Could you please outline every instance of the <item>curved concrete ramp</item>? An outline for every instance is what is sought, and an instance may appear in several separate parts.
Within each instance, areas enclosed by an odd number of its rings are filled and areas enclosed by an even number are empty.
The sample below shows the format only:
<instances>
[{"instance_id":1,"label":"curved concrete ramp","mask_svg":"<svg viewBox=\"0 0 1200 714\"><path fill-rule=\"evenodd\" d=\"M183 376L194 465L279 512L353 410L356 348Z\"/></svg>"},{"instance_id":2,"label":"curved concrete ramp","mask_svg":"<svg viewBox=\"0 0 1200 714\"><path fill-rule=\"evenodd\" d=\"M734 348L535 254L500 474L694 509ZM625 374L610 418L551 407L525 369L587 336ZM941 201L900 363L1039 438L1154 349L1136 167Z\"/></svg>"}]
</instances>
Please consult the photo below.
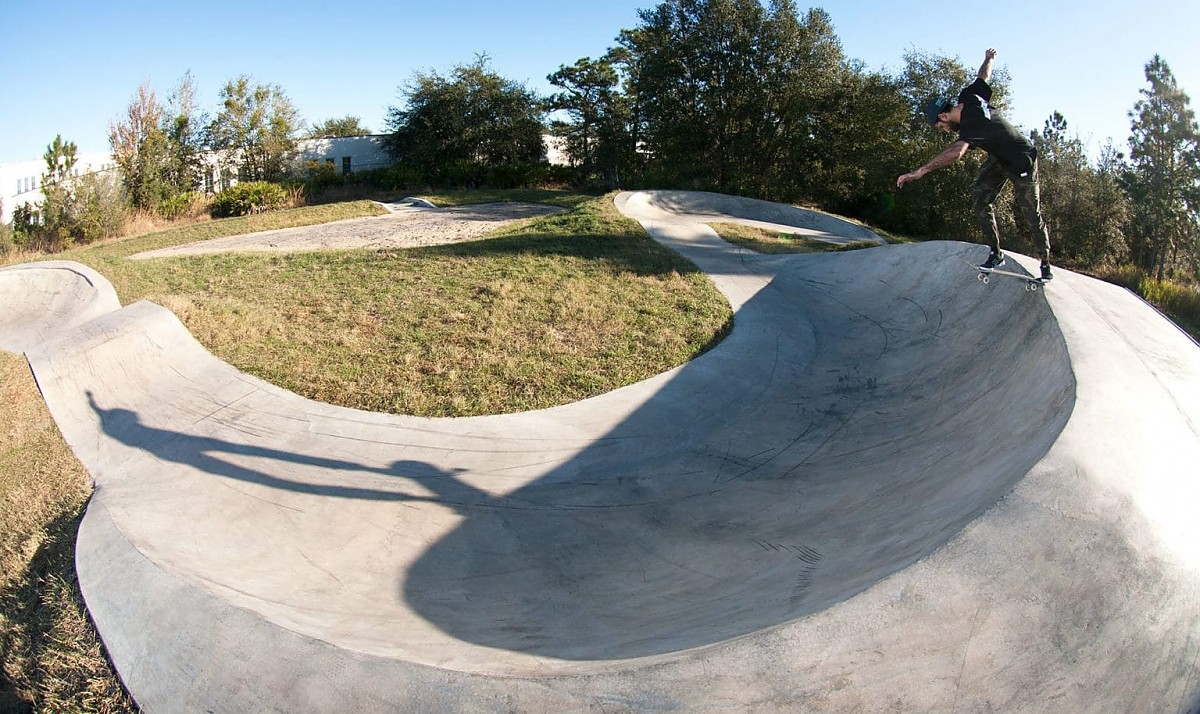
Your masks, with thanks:
<instances>
[{"instance_id":1,"label":"curved concrete ramp","mask_svg":"<svg viewBox=\"0 0 1200 714\"><path fill-rule=\"evenodd\" d=\"M51 340L79 325L120 308L120 303L112 286L105 278L86 266L68 261L48 261L0 268L0 349L18 353Z\"/></svg>"},{"instance_id":2,"label":"curved concrete ramp","mask_svg":"<svg viewBox=\"0 0 1200 714\"><path fill-rule=\"evenodd\" d=\"M97 490L80 530L77 567L87 603L121 676L146 710L758 710L1185 710L1196 702L1200 630L1196 463L1200 455L1200 348L1126 292L1065 271L1044 293L1027 293L1015 282L980 283L966 264L984 249L954 242L888 247L832 255L765 257L726 244L693 218L675 215L653 194L625 194L618 205L711 275L736 308L735 329L718 347L677 370L597 398L555 409L485 418L438 420L371 414L313 403L238 372L209 355L168 311L146 302L114 311L26 353L62 432L96 479Z\"/></svg>"},{"instance_id":3,"label":"curved concrete ramp","mask_svg":"<svg viewBox=\"0 0 1200 714\"><path fill-rule=\"evenodd\" d=\"M734 221L795 234L832 243L872 242L882 245L886 243L869 229L859 224L831 215L794 206L745 197L694 191L656 190L624 195L620 200L633 202L627 211L641 220L698 223L729 222Z\"/></svg>"}]
</instances>

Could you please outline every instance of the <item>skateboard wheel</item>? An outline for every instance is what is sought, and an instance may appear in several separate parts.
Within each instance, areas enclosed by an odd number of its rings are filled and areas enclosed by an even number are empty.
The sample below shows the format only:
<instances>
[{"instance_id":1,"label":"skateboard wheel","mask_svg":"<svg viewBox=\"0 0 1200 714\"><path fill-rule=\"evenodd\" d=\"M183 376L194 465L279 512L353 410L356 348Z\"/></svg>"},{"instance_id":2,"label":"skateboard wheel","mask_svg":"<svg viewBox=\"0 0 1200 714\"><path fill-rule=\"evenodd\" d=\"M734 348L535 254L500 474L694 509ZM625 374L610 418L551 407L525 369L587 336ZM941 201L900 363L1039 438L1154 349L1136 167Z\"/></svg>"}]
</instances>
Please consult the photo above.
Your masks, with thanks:
<instances>
[{"instance_id":1,"label":"skateboard wheel","mask_svg":"<svg viewBox=\"0 0 1200 714\"><path fill-rule=\"evenodd\" d=\"M988 276L984 274L980 274L980 280L985 284L989 283L989 278Z\"/></svg>"}]
</instances>

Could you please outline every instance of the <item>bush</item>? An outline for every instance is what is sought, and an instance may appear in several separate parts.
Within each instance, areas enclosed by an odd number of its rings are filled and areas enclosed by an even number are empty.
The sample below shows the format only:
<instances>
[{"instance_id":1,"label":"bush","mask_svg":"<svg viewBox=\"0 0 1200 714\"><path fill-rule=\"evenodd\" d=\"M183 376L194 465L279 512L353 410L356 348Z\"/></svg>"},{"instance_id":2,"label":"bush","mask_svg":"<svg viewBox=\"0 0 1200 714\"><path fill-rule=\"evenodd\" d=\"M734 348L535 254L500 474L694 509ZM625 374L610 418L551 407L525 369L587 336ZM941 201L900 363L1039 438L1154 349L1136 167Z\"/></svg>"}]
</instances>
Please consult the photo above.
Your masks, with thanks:
<instances>
[{"instance_id":1,"label":"bush","mask_svg":"<svg viewBox=\"0 0 1200 714\"><path fill-rule=\"evenodd\" d=\"M1167 280L1160 281L1147 277L1142 280L1138 290L1146 300L1157 307L1195 336L1200 329L1200 293L1197 289Z\"/></svg>"},{"instance_id":2,"label":"bush","mask_svg":"<svg viewBox=\"0 0 1200 714\"><path fill-rule=\"evenodd\" d=\"M127 219L126 205L121 192L120 184L112 177L94 173L90 173L77 179L74 209L71 213L70 233L74 239L84 243L89 243L119 234Z\"/></svg>"},{"instance_id":3,"label":"bush","mask_svg":"<svg viewBox=\"0 0 1200 714\"><path fill-rule=\"evenodd\" d=\"M263 181L256 181L237 184L217 194L211 206L211 215L215 218L240 216L280 209L285 206L288 199L287 192L279 185Z\"/></svg>"},{"instance_id":4,"label":"bush","mask_svg":"<svg viewBox=\"0 0 1200 714\"><path fill-rule=\"evenodd\" d=\"M15 244L12 227L8 224L0 224L0 257L4 256L15 250Z\"/></svg>"},{"instance_id":5,"label":"bush","mask_svg":"<svg viewBox=\"0 0 1200 714\"><path fill-rule=\"evenodd\" d=\"M1108 268L1098 272L1097 276L1106 281L1131 290L1156 307L1196 339L1200 341L1200 290L1195 286L1185 285L1168 280L1159 281L1148 275L1145 270L1128 263L1119 266Z\"/></svg>"},{"instance_id":6,"label":"bush","mask_svg":"<svg viewBox=\"0 0 1200 714\"><path fill-rule=\"evenodd\" d=\"M194 206L202 199L202 195L197 192L187 192L172 196L163 200L157 209L157 213L163 218L170 220L175 220L193 213Z\"/></svg>"},{"instance_id":7,"label":"bush","mask_svg":"<svg viewBox=\"0 0 1200 714\"><path fill-rule=\"evenodd\" d=\"M13 243L23 248L53 252L64 250L77 243L88 243L121 234L127 218L126 206L119 183L112 177L94 173L89 173L59 185L47 185L43 190L46 197L39 208L25 203L14 210L12 229Z\"/></svg>"}]
</instances>

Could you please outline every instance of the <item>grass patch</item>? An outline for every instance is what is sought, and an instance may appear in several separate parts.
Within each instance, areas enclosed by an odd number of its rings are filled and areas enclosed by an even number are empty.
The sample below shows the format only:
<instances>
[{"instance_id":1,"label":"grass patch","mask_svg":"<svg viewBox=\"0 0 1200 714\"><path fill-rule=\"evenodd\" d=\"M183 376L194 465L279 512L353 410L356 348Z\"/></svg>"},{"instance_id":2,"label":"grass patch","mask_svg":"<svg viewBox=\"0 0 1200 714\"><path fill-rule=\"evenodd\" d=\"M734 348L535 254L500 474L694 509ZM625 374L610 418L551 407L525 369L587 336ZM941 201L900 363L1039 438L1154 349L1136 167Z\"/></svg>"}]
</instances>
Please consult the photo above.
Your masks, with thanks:
<instances>
[{"instance_id":1,"label":"grass patch","mask_svg":"<svg viewBox=\"0 0 1200 714\"><path fill-rule=\"evenodd\" d=\"M826 253L877 247L877 243L869 241L859 241L843 244L832 243L797 234L792 234L750 225L735 223L714 223L710 226L725 240L761 253L770 254L801 253Z\"/></svg>"},{"instance_id":2,"label":"grass patch","mask_svg":"<svg viewBox=\"0 0 1200 714\"><path fill-rule=\"evenodd\" d=\"M74 572L75 534L91 489L90 479L59 434L23 358L4 351L0 353L0 461L0 711L62 711L127 712L135 710L109 666L84 607Z\"/></svg>"},{"instance_id":3,"label":"grass patch","mask_svg":"<svg viewBox=\"0 0 1200 714\"><path fill-rule=\"evenodd\" d=\"M112 281L123 304L147 298L174 311L207 349L238 368L312 399L361 409L426 416L470 416L551 407L604 393L680 365L711 346L732 324L728 303L692 264L648 238L637 223L618 214L610 198L546 194L576 207L562 214L517 222L479 241L405 250L317 252L286 254L228 254L145 261L124 260L130 253L197 239L188 228L69 252L60 256L90 265ZM528 196L526 192L502 192L498 197Z\"/></svg>"},{"instance_id":4,"label":"grass patch","mask_svg":"<svg viewBox=\"0 0 1200 714\"><path fill-rule=\"evenodd\" d=\"M556 205L566 208L574 208L596 197L577 193L543 189L515 189L509 190L463 189L416 194L417 196L430 201L439 207L451 207L501 202L517 202Z\"/></svg>"},{"instance_id":5,"label":"grass patch","mask_svg":"<svg viewBox=\"0 0 1200 714\"><path fill-rule=\"evenodd\" d=\"M1168 280L1158 280L1147 275L1145 271L1129 264L1101 270L1095 277L1128 288L1159 309L1181 328L1195 339L1200 342L1200 291L1197 287Z\"/></svg>"}]
</instances>

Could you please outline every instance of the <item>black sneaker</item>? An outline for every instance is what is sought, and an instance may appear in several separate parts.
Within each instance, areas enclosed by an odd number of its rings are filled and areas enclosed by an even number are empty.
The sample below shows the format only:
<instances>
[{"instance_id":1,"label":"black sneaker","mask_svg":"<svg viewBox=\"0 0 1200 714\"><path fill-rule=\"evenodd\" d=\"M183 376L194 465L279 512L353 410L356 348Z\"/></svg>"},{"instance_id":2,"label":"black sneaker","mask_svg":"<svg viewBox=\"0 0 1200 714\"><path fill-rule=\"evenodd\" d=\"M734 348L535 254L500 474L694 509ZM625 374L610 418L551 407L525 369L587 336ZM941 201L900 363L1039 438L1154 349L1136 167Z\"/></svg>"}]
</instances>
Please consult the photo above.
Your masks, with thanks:
<instances>
[{"instance_id":1,"label":"black sneaker","mask_svg":"<svg viewBox=\"0 0 1200 714\"><path fill-rule=\"evenodd\" d=\"M1050 263L1044 260L1041 263L1041 279L1044 281L1048 281L1053 279L1053 275Z\"/></svg>"},{"instance_id":2,"label":"black sneaker","mask_svg":"<svg viewBox=\"0 0 1200 714\"><path fill-rule=\"evenodd\" d=\"M986 262L979 266L981 270L993 270L1005 264L1005 255L1001 252L996 253L991 253Z\"/></svg>"}]
</instances>

